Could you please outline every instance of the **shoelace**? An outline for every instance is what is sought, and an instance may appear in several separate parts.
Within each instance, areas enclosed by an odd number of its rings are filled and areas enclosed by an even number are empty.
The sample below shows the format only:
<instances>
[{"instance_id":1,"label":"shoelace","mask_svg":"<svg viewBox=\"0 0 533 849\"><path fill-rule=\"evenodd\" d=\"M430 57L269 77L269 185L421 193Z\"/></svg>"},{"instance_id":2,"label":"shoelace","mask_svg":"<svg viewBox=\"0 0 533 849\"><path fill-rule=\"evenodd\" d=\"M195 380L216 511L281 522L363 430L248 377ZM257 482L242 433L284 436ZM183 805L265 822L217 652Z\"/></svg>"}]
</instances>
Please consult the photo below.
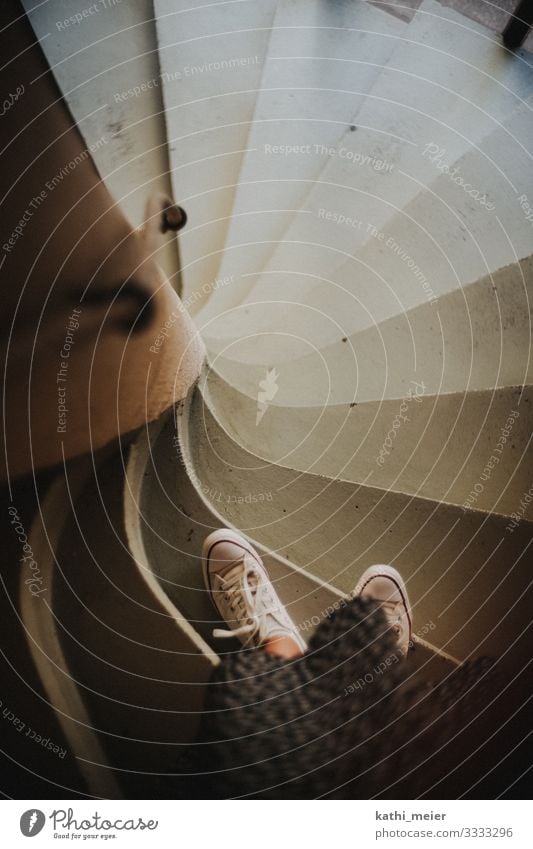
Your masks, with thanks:
<instances>
[{"instance_id":1,"label":"shoelace","mask_svg":"<svg viewBox=\"0 0 533 849\"><path fill-rule=\"evenodd\" d=\"M402 614L398 613L396 622L391 622L388 611L394 615L396 615L396 611L399 606L403 606L401 601L384 600L386 601L378 601L381 607L385 608L385 614L387 618L391 625L391 628L395 634L399 636L402 630L400 622L401 620L401 615Z\"/></svg>"},{"instance_id":2,"label":"shoelace","mask_svg":"<svg viewBox=\"0 0 533 849\"><path fill-rule=\"evenodd\" d=\"M272 616L285 630L288 626L280 619L279 601L274 596L268 583L262 581L254 562L250 562L249 557L245 556L232 568L230 576L223 581L220 591L224 593L225 598L234 614L236 620L246 619L246 623L236 629L213 629L213 637L222 639L249 635L245 645L253 641L256 635L261 636L266 615ZM250 612L255 607L255 613Z\"/></svg>"}]
</instances>

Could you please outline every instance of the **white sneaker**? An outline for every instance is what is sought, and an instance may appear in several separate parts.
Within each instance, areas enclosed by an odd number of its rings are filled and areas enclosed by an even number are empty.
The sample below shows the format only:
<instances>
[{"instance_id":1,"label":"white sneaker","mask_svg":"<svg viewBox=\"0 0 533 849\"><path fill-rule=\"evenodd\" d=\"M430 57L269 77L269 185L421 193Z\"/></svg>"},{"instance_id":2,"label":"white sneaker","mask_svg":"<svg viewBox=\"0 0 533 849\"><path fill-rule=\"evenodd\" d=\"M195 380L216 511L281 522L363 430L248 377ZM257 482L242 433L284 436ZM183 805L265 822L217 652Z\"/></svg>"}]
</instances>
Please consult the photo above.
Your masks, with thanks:
<instances>
[{"instance_id":1,"label":"white sneaker","mask_svg":"<svg viewBox=\"0 0 533 849\"><path fill-rule=\"evenodd\" d=\"M260 557L251 545L237 533L228 529L221 529L210 534L204 542L202 552L204 579L217 610L229 626L229 630L215 629L212 636L221 638L238 637L245 646L259 646L274 637L287 637L294 641L304 653L307 648L306 644L276 593Z\"/></svg>"},{"instance_id":2,"label":"white sneaker","mask_svg":"<svg viewBox=\"0 0 533 849\"><path fill-rule=\"evenodd\" d=\"M398 648L402 655L407 655L409 648L412 644L412 618L410 605L405 584L400 574L392 567L388 565L376 565L370 567L364 572L352 594L352 597L371 598L375 599L382 608L388 623L398 637Z\"/></svg>"}]
</instances>

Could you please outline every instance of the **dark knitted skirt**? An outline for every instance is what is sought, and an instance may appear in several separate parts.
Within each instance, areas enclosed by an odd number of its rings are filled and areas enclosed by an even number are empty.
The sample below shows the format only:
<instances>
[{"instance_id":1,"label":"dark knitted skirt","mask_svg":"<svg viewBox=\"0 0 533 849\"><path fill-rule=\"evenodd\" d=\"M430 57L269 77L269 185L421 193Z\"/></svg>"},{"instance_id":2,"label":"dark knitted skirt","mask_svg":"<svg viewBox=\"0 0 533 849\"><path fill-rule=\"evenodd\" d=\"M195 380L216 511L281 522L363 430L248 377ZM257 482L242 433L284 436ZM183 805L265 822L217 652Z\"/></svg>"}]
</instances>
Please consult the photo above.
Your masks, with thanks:
<instances>
[{"instance_id":1,"label":"dark knitted skirt","mask_svg":"<svg viewBox=\"0 0 533 849\"><path fill-rule=\"evenodd\" d=\"M512 689L490 660L480 659L455 668L439 682L410 680L382 611L373 601L354 600L336 612L319 626L304 657L284 662L260 650L243 650L227 655L211 679L199 738L180 758L169 795L184 798L442 798L490 798L512 787L518 788L529 753L524 751L524 715L512 711ZM518 742L510 758L511 738L513 732Z\"/></svg>"}]
</instances>

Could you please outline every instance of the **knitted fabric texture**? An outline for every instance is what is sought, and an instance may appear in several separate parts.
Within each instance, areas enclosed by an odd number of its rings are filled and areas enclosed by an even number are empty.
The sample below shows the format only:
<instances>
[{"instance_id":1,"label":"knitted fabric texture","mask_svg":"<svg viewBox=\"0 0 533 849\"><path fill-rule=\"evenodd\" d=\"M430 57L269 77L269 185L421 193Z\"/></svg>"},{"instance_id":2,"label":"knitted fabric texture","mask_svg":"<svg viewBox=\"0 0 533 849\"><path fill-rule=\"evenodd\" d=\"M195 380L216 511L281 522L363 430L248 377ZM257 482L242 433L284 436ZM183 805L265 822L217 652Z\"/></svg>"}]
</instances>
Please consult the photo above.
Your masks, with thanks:
<instances>
[{"instance_id":1,"label":"knitted fabric texture","mask_svg":"<svg viewBox=\"0 0 533 849\"><path fill-rule=\"evenodd\" d=\"M284 662L260 650L244 650L227 655L215 672L209 686L200 738L181 758L173 786L173 796L213 798L418 798L454 798L477 787L488 771L488 740L493 757L498 757L494 733L502 721L494 704L503 686L491 670L491 662L484 658L459 667L439 683L412 684L405 676L393 632L389 630L382 609L372 600L354 599L320 625L304 657Z\"/></svg>"}]
</instances>

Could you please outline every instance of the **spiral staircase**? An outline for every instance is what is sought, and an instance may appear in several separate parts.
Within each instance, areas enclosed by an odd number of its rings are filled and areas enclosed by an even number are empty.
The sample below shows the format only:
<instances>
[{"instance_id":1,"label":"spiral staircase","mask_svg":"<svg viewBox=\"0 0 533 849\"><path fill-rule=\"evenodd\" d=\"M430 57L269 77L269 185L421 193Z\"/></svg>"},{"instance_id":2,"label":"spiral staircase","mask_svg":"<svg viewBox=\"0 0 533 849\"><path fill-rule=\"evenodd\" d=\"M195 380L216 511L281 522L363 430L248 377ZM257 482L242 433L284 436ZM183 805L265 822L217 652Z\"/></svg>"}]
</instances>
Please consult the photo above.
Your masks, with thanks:
<instances>
[{"instance_id":1,"label":"spiral staircase","mask_svg":"<svg viewBox=\"0 0 533 849\"><path fill-rule=\"evenodd\" d=\"M198 694L219 657L211 636L215 616L201 583L198 557L202 538L212 528L228 523L242 530L264 553L280 594L305 635L350 592L364 568L375 562L393 563L405 576L412 601L419 650L412 674L427 664L444 676L452 663L488 652L518 670L531 659L527 639L531 616L532 462L531 300L533 275L533 60L527 49L510 54L493 31L461 10L430 0L409 4L344 0L239 0L212 3L160 0L111 6L60 33L53 23L72 14L71 4L27 2L26 7L60 87L88 144L109 137L92 155L133 223L140 223L140 200L149 189L169 187L189 215L178 258L166 247L161 257L208 348L207 366L187 400L140 434L128 460L124 489L125 541L151 599L138 605L137 633L147 635L153 616L172 617L183 640L173 654L183 714L198 715ZM106 640L70 613L68 633L91 716L113 750L113 720L97 702L106 686L78 646L91 644L97 657ZM148 677L155 645L136 673Z\"/></svg>"},{"instance_id":2,"label":"spiral staircase","mask_svg":"<svg viewBox=\"0 0 533 849\"><path fill-rule=\"evenodd\" d=\"M504 616L528 586L526 556L520 561L529 527L504 530L531 483L530 294L533 229L517 198L533 196L531 163L533 71L528 55L511 56L484 28L436 2L423 2L409 23L365 2L238 3L181 12L174 2L158 2L156 17L174 195L186 199L191 225L182 238L183 299L191 305L209 353L209 365L185 413L185 458L190 474L225 519L314 576L348 593L366 565L384 560L398 566L407 577L419 624L435 623L434 642L459 657L508 645L520 615ZM181 87L171 78L180 68L189 73ZM500 448L489 472L485 468L500 440Z\"/></svg>"}]
</instances>

